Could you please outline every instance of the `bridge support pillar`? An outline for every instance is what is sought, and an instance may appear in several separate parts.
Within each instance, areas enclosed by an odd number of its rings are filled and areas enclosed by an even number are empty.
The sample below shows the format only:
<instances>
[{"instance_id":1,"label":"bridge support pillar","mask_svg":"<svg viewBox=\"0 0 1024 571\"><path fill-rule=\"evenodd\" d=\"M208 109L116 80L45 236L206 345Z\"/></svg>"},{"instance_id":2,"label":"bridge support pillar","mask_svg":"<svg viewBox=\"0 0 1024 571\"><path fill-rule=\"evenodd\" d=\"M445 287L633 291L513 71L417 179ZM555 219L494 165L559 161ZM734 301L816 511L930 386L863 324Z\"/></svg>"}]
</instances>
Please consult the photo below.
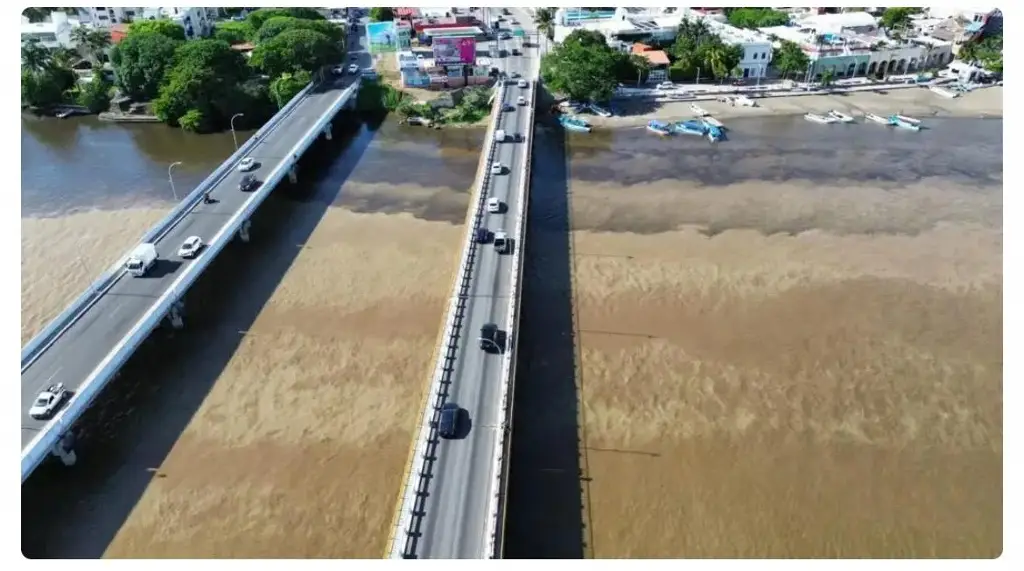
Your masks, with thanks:
<instances>
[{"instance_id":1,"label":"bridge support pillar","mask_svg":"<svg viewBox=\"0 0 1024 571\"><path fill-rule=\"evenodd\" d=\"M323 132L325 136L326 140L330 141L333 139L332 134L332 125L331 123L327 123L324 128Z\"/></svg>"},{"instance_id":2,"label":"bridge support pillar","mask_svg":"<svg viewBox=\"0 0 1024 571\"><path fill-rule=\"evenodd\" d=\"M74 437L72 433L67 433L51 448L51 454L60 459L65 466L74 466L77 460L77 456L73 448L74 441Z\"/></svg>"},{"instance_id":3,"label":"bridge support pillar","mask_svg":"<svg viewBox=\"0 0 1024 571\"><path fill-rule=\"evenodd\" d=\"M251 220L246 220L242 222L238 231L238 237L242 242L247 243L250 241Z\"/></svg>"},{"instance_id":4,"label":"bridge support pillar","mask_svg":"<svg viewBox=\"0 0 1024 571\"><path fill-rule=\"evenodd\" d=\"M184 302L181 300L177 300L171 307L168 314L168 318L171 324L174 329L182 329L184 326L183 316L184 306Z\"/></svg>"},{"instance_id":5,"label":"bridge support pillar","mask_svg":"<svg viewBox=\"0 0 1024 571\"><path fill-rule=\"evenodd\" d=\"M298 182L297 165L294 165L289 169L288 174L289 180L292 184L296 184Z\"/></svg>"}]
</instances>

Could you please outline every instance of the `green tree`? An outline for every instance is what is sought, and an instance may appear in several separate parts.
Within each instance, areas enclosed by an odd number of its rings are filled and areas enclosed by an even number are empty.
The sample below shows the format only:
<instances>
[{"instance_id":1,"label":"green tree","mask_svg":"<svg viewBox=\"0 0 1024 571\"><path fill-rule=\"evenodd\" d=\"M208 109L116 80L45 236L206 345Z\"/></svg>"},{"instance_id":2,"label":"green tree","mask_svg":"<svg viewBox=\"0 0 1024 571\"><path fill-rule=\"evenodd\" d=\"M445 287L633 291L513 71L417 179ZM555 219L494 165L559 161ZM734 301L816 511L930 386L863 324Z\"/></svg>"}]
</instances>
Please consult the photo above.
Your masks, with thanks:
<instances>
[{"instance_id":1,"label":"green tree","mask_svg":"<svg viewBox=\"0 0 1024 571\"><path fill-rule=\"evenodd\" d=\"M213 38L224 41L230 44L244 43L251 40L256 35L250 23L243 21L226 21L224 22L217 22L214 27Z\"/></svg>"},{"instance_id":2,"label":"green tree","mask_svg":"<svg viewBox=\"0 0 1024 571\"><path fill-rule=\"evenodd\" d=\"M785 78L792 74L800 74L806 72L810 63L810 59L803 51L799 45L793 42L783 40L780 47L773 55L772 64L779 73Z\"/></svg>"},{"instance_id":3,"label":"green tree","mask_svg":"<svg viewBox=\"0 0 1024 571\"><path fill-rule=\"evenodd\" d=\"M554 18L556 9L552 8L538 8L535 12L534 21L535 21L538 32L546 35L549 40L554 40L554 35L555 23Z\"/></svg>"},{"instance_id":4,"label":"green tree","mask_svg":"<svg viewBox=\"0 0 1024 571\"><path fill-rule=\"evenodd\" d=\"M910 16L921 11L917 8L901 7L889 7L883 11L880 21L881 25L888 30L893 31L901 31L906 29L910 24L911 20Z\"/></svg>"},{"instance_id":5,"label":"green tree","mask_svg":"<svg viewBox=\"0 0 1024 571\"><path fill-rule=\"evenodd\" d=\"M174 40L166 35L151 31L130 33L113 49L112 60L117 84L124 93L138 100L150 100L158 95L159 89L171 67L172 69L177 48L184 42Z\"/></svg>"},{"instance_id":6,"label":"green tree","mask_svg":"<svg viewBox=\"0 0 1024 571\"><path fill-rule=\"evenodd\" d=\"M301 70L294 73L284 73L270 83L270 93L279 108L283 107L313 80L309 71Z\"/></svg>"},{"instance_id":7,"label":"green tree","mask_svg":"<svg viewBox=\"0 0 1024 571\"><path fill-rule=\"evenodd\" d=\"M312 8L262 8L252 12L247 16L246 21L254 31L259 31L263 24L268 20L275 17L292 17L310 20L325 20L324 16Z\"/></svg>"},{"instance_id":8,"label":"green tree","mask_svg":"<svg viewBox=\"0 0 1024 571\"><path fill-rule=\"evenodd\" d=\"M369 16L370 20L374 22L389 21L393 21L395 17L393 10L389 7L374 7L370 9Z\"/></svg>"},{"instance_id":9,"label":"green tree","mask_svg":"<svg viewBox=\"0 0 1024 571\"><path fill-rule=\"evenodd\" d=\"M313 73L323 66L343 60L344 52L340 45L321 33L306 29L291 29L282 32L269 40L261 43L252 52L250 64L272 78L297 69L302 69Z\"/></svg>"},{"instance_id":10,"label":"green tree","mask_svg":"<svg viewBox=\"0 0 1024 571\"><path fill-rule=\"evenodd\" d=\"M620 55L609 47L600 33L583 30L575 30L566 38L564 42L542 58L541 67L541 77L554 91L566 94L573 99L607 102L613 94L617 83L616 68Z\"/></svg>"},{"instance_id":11,"label":"green tree","mask_svg":"<svg viewBox=\"0 0 1024 571\"><path fill-rule=\"evenodd\" d=\"M159 19L155 20L142 20L132 23L129 27L126 35L126 39L134 34L150 32L164 35L170 39L178 41L185 41L185 36L184 29L180 26L168 19Z\"/></svg>"},{"instance_id":12,"label":"green tree","mask_svg":"<svg viewBox=\"0 0 1024 571\"><path fill-rule=\"evenodd\" d=\"M747 28L751 29L765 27L783 26L789 23L789 16L784 12L767 8L736 8L728 11L727 18L728 22L732 25L741 28Z\"/></svg>"},{"instance_id":13,"label":"green tree","mask_svg":"<svg viewBox=\"0 0 1024 571\"><path fill-rule=\"evenodd\" d=\"M91 81L85 84L79 91L77 98L78 104L88 108L91 113L99 113L109 108L111 99L110 92L113 86L98 72Z\"/></svg>"},{"instance_id":14,"label":"green tree","mask_svg":"<svg viewBox=\"0 0 1024 571\"><path fill-rule=\"evenodd\" d=\"M66 93L75 85L76 77L69 69L49 65L41 70L36 71L26 68L22 69L22 102L37 107L46 107L63 103L66 99Z\"/></svg>"},{"instance_id":15,"label":"green tree","mask_svg":"<svg viewBox=\"0 0 1024 571\"><path fill-rule=\"evenodd\" d=\"M59 47L51 51L50 57L53 64L58 67L71 68L76 62L80 60L80 56L72 50L63 47Z\"/></svg>"},{"instance_id":16,"label":"green tree","mask_svg":"<svg viewBox=\"0 0 1024 571\"><path fill-rule=\"evenodd\" d=\"M831 67L823 71L820 84L824 87L828 87L832 85L834 81L834 71Z\"/></svg>"},{"instance_id":17,"label":"green tree","mask_svg":"<svg viewBox=\"0 0 1024 571\"><path fill-rule=\"evenodd\" d=\"M650 72L650 62L644 57L636 54L618 53L615 66L615 75L618 82L623 83L633 83L646 81Z\"/></svg>"},{"instance_id":18,"label":"green tree","mask_svg":"<svg viewBox=\"0 0 1024 571\"><path fill-rule=\"evenodd\" d=\"M287 16L279 16L266 20L254 37L257 42L264 42L287 30L294 29L306 29L321 33L336 42L340 42L344 45L345 32L340 26L324 20L311 20Z\"/></svg>"},{"instance_id":19,"label":"green tree","mask_svg":"<svg viewBox=\"0 0 1024 571\"><path fill-rule=\"evenodd\" d=\"M165 83L161 86L158 98L154 102L154 111L160 119L172 125L178 125L180 120L188 111L195 110L201 112L201 126L203 130L226 124L229 117L238 111L230 104L237 99L237 91L240 85L247 80L250 72L242 55L221 40L203 39L185 43L176 50L173 67L167 75Z\"/></svg>"},{"instance_id":20,"label":"green tree","mask_svg":"<svg viewBox=\"0 0 1024 571\"><path fill-rule=\"evenodd\" d=\"M203 112L198 109L190 109L179 118L178 123L182 130L194 133L201 133L209 131L209 125Z\"/></svg>"},{"instance_id":21,"label":"green tree","mask_svg":"<svg viewBox=\"0 0 1024 571\"><path fill-rule=\"evenodd\" d=\"M51 53L37 40L29 40L22 43L21 50L21 57L22 67L33 72L40 72L47 68L51 63Z\"/></svg>"},{"instance_id":22,"label":"green tree","mask_svg":"<svg viewBox=\"0 0 1024 571\"><path fill-rule=\"evenodd\" d=\"M969 62L976 62L989 71L997 73L1002 73L1002 51L1003 37L1001 33L1000 34L989 36L982 39L967 43L962 46L958 55L963 60Z\"/></svg>"}]
</instances>

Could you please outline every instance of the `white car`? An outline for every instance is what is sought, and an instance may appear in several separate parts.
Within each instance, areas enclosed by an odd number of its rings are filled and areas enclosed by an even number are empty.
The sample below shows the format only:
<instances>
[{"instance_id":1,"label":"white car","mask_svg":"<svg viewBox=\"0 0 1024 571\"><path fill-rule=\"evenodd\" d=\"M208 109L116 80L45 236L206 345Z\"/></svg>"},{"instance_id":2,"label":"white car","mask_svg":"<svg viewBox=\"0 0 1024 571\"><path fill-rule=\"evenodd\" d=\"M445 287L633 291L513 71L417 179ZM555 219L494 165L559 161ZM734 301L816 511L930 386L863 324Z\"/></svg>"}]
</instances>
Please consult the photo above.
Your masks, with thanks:
<instances>
[{"instance_id":1,"label":"white car","mask_svg":"<svg viewBox=\"0 0 1024 571\"><path fill-rule=\"evenodd\" d=\"M487 202L487 209L489 213L501 213L502 204L501 200L495 197L490 197Z\"/></svg>"},{"instance_id":2,"label":"white car","mask_svg":"<svg viewBox=\"0 0 1024 571\"><path fill-rule=\"evenodd\" d=\"M29 410L29 415L33 418L42 419L51 417L71 394L62 383L58 383L49 387L40 393L35 400Z\"/></svg>"},{"instance_id":3,"label":"white car","mask_svg":"<svg viewBox=\"0 0 1024 571\"><path fill-rule=\"evenodd\" d=\"M359 66L355 64L351 64L348 68L348 72L353 75L358 74L360 70Z\"/></svg>"},{"instance_id":4,"label":"white car","mask_svg":"<svg viewBox=\"0 0 1024 571\"><path fill-rule=\"evenodd\" d=\"M250 157L246 157L239 162L237 169L241 172L247 172L252 170L255 168L256 164L254 159Z\"/></svg>"},{"instance_id":5,"label":"white car","mask_svg":"<svg viewBox=\"0 0 1024 571\"><path fill-rule=\"evenodd\" d=\"M503 165L499 162L494 162L491 166L491 175L499 175L503 173L504 169Z\"/></svg>"},{"instance_id":6,"label":"white car","mask_svg":"<svg viewBox=\"0 0 1024 571\"><path fill-rule=\"evenodd\" d=\"M493 243L496 251L500 254L509 253L511 244L507 234L503 231L499 231L494 234Z\"/></svg>"},{"instance_id":7,"label":"white car","mask_svg":"<svg viewBox=\"0 0 1024 571\"><path fill-rule=\"evenodd\" d=\"M526 101L525 97L521 96L520 95L517 99L517 104L521 106L524 105L526 105Z\"/></svg>"},{"instance_id":8,"label":"white car","mask_svg":"<svg viewBox=\"0 0 1024 571\"><path fill-rule=\"evenodd\" d=\"M519 88L524 88L524 89L528 87L528 82L524 79L520 79L517 84Z\"/></svg>"},{"instance_id":9,"label":"white car","mask_svg":"<svg viewBox=\"0 0 1024 571\"><path fill-rule=\"evenodd\" d=\"M659 83L656 87L656 89L661 90L670 90L675 88L675 85L671 82L666 81L666 82Z\"/></svg>"},{"instance_id":10,"label":"white car","mask_svg":"<svg viewBox=\"0 0 1024 571\"><path fill-rule=\"evenodd\" d=\"M178 256L185 258L192 258L203 248L203 240L198 236L190 236L182 244L178 251Z\"/></svg>"}]
</instances>

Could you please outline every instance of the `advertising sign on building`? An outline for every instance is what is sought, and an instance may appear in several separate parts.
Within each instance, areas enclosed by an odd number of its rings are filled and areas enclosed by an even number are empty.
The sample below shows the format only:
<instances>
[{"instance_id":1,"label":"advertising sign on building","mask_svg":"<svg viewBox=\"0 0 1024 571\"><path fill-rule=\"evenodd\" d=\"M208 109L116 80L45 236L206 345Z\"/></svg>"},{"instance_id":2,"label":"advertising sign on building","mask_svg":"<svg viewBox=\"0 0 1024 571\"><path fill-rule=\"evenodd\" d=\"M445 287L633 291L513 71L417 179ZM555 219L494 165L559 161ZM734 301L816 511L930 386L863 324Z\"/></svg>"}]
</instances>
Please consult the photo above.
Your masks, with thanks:
<instances>
[{"instance_id":1,"label":"advertising sign on building","mask_svg":"<svg viewBox=\"0 0 1024 571\"><path fill-rule=\"evenodd\" d=\"M387 22L376 22L368 23L366 27L367 33L367 42L369 46L369 50L371 54L387 53L398 51L399 40L394 21Z\"/></svg>"},{"instance_id":2,"label":"advertising sign on building","mask_svg":"<svg viewBox=\"0 0 1024 571\"><path fill-rule=\"evenodd\" d=\"M407 50L411 49L411 27L407 26L397 26L398 50Z\"/></svg>"},{"instance_id":3,"label":"advertising sign on building","mask_svg":"<svg viewBox=\"0 0 1024 571\"><path fill-rule=\"evenodd\" d=\"M432 49L435 63L439 65L466 64L471 65L475 63L476 57L476 40L472 37L438 37L433 39Z\"/></svg>"}]
</instances>

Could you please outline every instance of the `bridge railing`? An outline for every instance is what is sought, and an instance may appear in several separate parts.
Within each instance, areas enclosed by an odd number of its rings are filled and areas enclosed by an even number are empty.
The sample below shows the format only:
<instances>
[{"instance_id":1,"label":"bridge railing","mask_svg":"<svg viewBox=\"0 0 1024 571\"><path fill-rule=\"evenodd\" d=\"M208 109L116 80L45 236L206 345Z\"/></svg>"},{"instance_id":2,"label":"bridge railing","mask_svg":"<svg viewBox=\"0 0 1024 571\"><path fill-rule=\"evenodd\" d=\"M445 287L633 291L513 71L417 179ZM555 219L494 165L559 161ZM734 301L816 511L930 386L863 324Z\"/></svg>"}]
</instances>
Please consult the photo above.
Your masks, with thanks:
<instances>
[{"instance_id":1,"label":"bridge railing","mask_svg":"<svg viewBox=\"0 0 1024 571\"><path fill-rule=\"evenodd\" d=\"M488 185L491 179L490 168L497 147L493 138L502 116L501 109L505 102L505 87L499 84L497 94L492 105L492 120L485 137L484 147L486 158L481 165L481 173L472 204L473 214L467 220L463 249L456 275L457 284L450 300L445 320L444 333L427 398L424 405L414 451L406 468L398 517L389 533L388 554L389 558L412 558L416 556L417 540L419 535L438 442L437 426L441 407L447 395L457 351L459 335L465 316L465 307L473 277L473 260L478 244L473 238L483 219Z\"/></svg>"},{"instance_id":2,"label":"bridge railing","mask_svg":"<svg viewBox=\"0 0 1024 571\"><path fill-rule=\"evenodd\" d=\"M23 347L21 358L22 373L36 360L36 357L43 352L115 284L124 274L123 263L139 244L159 240L171 230L199 203L204 193L217 184L236 167L237 163L249 153L254 145L275 130L281 123L320 82L311 82L282 108L248 140L205 179L161 220L146 233L136 245L126 252L61 313L54 318Z\"/></svg>"},{"instance_id":3,"label":"bridge railing","mask_svg":"<svg viewBox=\"0 0 1024 571\"><path fill-rule=\"evenodd\" d=\"M528 210L533 137L538 82L536 73L531 73L532 85L523 144L527 154L523 164L518 191L521 197L515 223L513 258L513 272L507 311L509 332L507 338L513 341L505 353L503 361L503 383L500 402L501 426L493 460L494 481L492 486L487 516L487 532L488 544L486 557L496 559L502 558L503 549L505 510L507 496L515 386L516 363L520 314L520 306L526 237L526 225Z\"/></svg>"},{"instance_id":4,"label":"bridge railing","mask_svg":"<svg viewBox=\"0 0 1024 571\"><path fill-rule=\"evenodd\" d=\"M341 106L343 100L347 100L359 86L359 79L339 95L332 107L307 131L302 140L295 144L279 165L269 172L264 182L225 223L218 233L210 238L202 256L188 266L129 331L88 375L65 407L42 429L22 452L22 482L24 482L41 460L60 439L65 431L88 407L109 380L156 327L173 304L177 302L216 257L238 230L296 162L293 157L301 153L328 123Z\"/></svg>"}]
</instances>

